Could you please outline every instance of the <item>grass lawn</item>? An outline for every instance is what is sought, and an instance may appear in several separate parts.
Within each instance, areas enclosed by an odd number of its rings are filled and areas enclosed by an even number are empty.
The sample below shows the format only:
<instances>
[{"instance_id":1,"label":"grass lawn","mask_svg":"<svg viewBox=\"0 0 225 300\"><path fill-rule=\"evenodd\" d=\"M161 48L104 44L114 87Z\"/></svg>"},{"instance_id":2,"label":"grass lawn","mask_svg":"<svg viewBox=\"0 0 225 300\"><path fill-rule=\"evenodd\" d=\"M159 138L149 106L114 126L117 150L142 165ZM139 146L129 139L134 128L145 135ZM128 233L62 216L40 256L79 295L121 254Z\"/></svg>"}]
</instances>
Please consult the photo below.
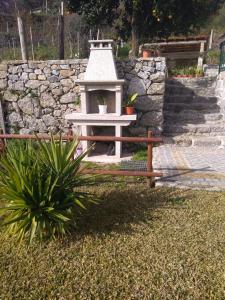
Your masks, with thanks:
<instances>
[{"instance_id":1,"label":"grass lawn","mask_svg":"<svg viewBox=\"0 0 225 300\"><path fill-rule=\"evenodd\" d=\"M34 244L30 249L22 245L19 249L13 240L0 233L0 299L130 299L225 299L225 197L223 193L200 191L165 189L148 189L142 180L127 184L114 181L95 186L94 190L102 200L98 206L92 206L78 222L78 227L70 237L41 244Z\"/></svg>"}]
</instances>

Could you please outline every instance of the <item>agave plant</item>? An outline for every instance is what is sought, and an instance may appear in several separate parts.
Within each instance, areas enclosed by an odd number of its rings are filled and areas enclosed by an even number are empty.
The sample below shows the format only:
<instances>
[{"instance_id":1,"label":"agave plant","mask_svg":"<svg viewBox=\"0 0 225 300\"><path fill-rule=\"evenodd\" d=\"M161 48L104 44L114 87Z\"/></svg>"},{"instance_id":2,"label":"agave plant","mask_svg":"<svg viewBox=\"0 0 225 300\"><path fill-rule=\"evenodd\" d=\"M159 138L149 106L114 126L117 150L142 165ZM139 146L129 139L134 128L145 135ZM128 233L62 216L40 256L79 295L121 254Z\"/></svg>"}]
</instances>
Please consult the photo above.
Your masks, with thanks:
<instances>
[{"instance_id":1,"label":"agave plant","mask_svg":"<svg viewBox=\"0 0 225 300\"><path fill-rule=\"evenodd\" d=\"M1 216L3 220L3 224L7 229L10 234L16 234L20 242L24 237L29 237L30 244L35 236L41 238L45 237L52 237L65 234L69 224L74 218L76 212L85 208L85 202L94 202L93 195L80 191L80 187L92 184L91 178L81 174L81 163L87 152L83 153L74 159L71 159L79 143L76 138L71 142L63 142L62 138L57 142L52 135L50 141L43 141L38 139L35 141L27 141L20 143L8 144L5 153L0 159L0 184Z\"/></svg>"}]
</instances>

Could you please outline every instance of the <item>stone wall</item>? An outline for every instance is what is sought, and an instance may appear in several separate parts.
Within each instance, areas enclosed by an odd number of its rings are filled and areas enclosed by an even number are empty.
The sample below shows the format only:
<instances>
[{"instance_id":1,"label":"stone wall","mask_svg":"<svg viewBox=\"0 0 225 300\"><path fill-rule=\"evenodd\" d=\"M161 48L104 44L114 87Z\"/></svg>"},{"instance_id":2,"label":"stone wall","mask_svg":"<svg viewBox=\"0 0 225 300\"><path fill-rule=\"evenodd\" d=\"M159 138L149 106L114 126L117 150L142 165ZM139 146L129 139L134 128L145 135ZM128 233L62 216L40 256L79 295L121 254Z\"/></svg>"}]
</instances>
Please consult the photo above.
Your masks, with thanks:
<instances>
[{"instance_id":1,"label":"stone wall","mask_svg":"<svg viewBox=\"0 0 225 300\"><path fill-rule=\"evenodd\" d=\"M63 61L31 61L27 62L19 61L13 61L5 62L0 64L0 94L3 105L4 114L7 130L9 132L29 133L36 132L44 133L62 131L67 132L69 124L65 120L64 115L79 110L79 86L75 83L76 79L83 79L87 64L87 60L65 60ZM124 87L124 94L138 93L139 97L135 107L139 120L130 126L130 133L136 135L145 134L148 129L153 129L157 134L161 132L163 121L163 112L162 114L164 96L166 64L164 58L154 58L147 60L119 61L116 63L119 78L127 80Z\"/></svg>"}]
</instances>

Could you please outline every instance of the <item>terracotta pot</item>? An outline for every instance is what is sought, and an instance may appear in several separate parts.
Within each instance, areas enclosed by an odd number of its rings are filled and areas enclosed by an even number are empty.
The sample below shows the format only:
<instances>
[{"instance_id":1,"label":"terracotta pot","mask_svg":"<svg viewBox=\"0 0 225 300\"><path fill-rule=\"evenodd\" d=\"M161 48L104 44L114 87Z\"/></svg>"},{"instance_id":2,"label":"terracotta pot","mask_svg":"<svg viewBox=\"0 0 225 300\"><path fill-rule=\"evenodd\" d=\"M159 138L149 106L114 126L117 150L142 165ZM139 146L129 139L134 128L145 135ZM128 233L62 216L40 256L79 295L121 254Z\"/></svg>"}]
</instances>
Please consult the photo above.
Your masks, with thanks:
<instances>
[{"instance_id":1,"label":"terracotta pot","mask_svg":"<svg viewBox=\"0 0 225 300\"><path fill-rule=\"evenodd\" d=\"M126 114L129 115L133 115L134 113L134 107L125 107Z\"/></svg>"},{"instance_id":2,"label":"terracotta pot","mask_svg":"<svg viewBox=\"0 0 225 300\"><path fill-rule=\"evenodd\" d=\"M151 57L152 52L149 50L143 50L142 55L143 58L147 58Z\"/></svg>"}]
</instances>

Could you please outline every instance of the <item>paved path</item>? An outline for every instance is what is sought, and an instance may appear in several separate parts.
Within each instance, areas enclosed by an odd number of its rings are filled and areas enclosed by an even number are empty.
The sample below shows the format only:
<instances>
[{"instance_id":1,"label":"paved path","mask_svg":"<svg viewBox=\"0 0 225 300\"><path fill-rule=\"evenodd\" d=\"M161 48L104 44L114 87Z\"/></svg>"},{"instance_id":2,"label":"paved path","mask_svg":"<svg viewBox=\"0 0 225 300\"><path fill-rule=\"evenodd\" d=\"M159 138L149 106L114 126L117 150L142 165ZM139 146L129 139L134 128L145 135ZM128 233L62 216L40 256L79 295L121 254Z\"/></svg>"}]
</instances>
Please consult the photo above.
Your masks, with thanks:
<instances>
[{"instance_id":1,"label":"paved path","mask_svg":"<svg viewBox=\"0 0 225 300\"><path fill-rule=\"evenodd\" d=\"M217 149L208 147L204 148L181 147L170 145L164 145L154 149L154 169L162 171L165 177L157 180L157 186L163 186L161 185L169 186L199 188L218 190L225 189L225 149Z\"/></svg>"}]
</instances>

